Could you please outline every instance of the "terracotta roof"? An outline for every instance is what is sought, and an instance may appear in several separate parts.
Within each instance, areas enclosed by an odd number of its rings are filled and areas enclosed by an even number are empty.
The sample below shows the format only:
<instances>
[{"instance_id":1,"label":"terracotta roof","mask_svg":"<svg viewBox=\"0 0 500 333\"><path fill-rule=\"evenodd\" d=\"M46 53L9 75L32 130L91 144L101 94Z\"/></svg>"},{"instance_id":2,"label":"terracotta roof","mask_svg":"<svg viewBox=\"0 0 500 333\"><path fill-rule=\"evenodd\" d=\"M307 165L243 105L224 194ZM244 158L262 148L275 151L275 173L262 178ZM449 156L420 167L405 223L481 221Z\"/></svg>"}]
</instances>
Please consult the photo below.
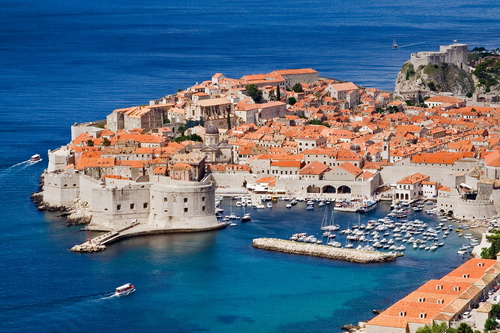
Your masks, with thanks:
<instances>
[{"instance_id":1,"label":"terracotta roof","mask_svg":"<svg viewBox=\"0 0 500 333\"><path fill-rule=\"evenodd\" d=\"M302 168L299 172L299 174L304 175L318 175L322 174L328 170L329 168L328 166L324 164L317 161L313 161Z\"/></svg>"}]
</instances>

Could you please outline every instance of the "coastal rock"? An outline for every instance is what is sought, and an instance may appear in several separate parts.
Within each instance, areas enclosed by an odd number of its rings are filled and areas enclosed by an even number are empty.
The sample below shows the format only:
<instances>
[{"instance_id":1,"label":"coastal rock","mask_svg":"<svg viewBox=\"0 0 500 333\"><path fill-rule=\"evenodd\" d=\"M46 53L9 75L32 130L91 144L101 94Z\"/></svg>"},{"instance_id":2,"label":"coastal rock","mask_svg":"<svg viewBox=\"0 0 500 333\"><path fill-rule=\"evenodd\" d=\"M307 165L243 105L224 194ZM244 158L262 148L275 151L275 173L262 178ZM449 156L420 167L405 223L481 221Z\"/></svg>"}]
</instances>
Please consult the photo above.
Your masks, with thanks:
<instances>
[{"instance_id":1,"label":"coastal rock","mask_svg":"<svg viewBox=\"0 0 500 333\"><path fill-rule=\"evenodd\" d=\"M89 244L88 242L83 244L73 246L71 249L72 252L97 252L102 251L106 249L106 247L105 245L95 244Z\"/></svg>"},{"instance_id":2,"label":"coastal rock","mask_svg":"<svg viewBox=\"0 0 500 333\"><path fill-rule=\"evenodd\" d=\"M450 64L422 65L417 68L410 62L406 62L398 74L396 81L395 88L395 93L416 92L418 91L426 93L450 92L459 96L464 96L475 91L475 86L473 78L471 74L455 65Z\"/></svg>"},{"instance_id":3,"label":"coastal rock","mask_svg":"<svg viewBox=\"0 0 500 333\"><path fill-rule=\"evenodd\" d=\"M90 222L93 216L80 211L73 211L68 214L67 219L67 223L70 225L78 225L91 223Z\"/></svg>"},{"instance_id":4,"label":"coastal rock","mask_svg":"<svg viewBox=\"0 0 500 333\"><path fill-rule=\"evenodd\" d=\"M266 250L294 254L305 255L359 263L370 263L391 261L396 259L397 255L392 253L385 253L373 251L363 251L354 249L336 248L324 245L294 242L282 239L266 238L253 239L253 247Z\"/></svg>"}]
</instances>

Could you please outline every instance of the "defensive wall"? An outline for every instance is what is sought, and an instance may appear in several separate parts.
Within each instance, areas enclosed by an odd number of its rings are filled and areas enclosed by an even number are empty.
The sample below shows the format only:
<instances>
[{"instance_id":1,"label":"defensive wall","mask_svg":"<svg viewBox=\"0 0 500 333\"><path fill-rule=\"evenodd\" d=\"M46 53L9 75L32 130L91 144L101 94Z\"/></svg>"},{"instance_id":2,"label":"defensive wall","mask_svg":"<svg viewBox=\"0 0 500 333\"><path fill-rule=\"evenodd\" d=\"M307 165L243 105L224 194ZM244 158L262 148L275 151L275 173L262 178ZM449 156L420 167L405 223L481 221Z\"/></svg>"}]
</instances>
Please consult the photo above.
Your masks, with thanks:
<instances>
[{"instance_id":1,"label":"defensive wall","mask_svg":"<svg viewBox=\"0 0 500 333\"><path fill-rule=\"evenodd\" d=\"M280 193L284 192L289 195L302 196L307 196L312 194L328 196L334 198L339 197L339 198L362 197L371 197L380 184L379 176L376 175L368 180L329 180L301 179L297 176L291 176L288 178L280 178L276 180L276 186L269 187L269 191L277 190ZM261 174L217 174L212 174L218 187L227 188L243 188L243 182L245 181L250 184L255 183L256 180L266 176ZM342 191L339 193L338 189L342 187L349 192Z\"/></svg>"}]
</instances>

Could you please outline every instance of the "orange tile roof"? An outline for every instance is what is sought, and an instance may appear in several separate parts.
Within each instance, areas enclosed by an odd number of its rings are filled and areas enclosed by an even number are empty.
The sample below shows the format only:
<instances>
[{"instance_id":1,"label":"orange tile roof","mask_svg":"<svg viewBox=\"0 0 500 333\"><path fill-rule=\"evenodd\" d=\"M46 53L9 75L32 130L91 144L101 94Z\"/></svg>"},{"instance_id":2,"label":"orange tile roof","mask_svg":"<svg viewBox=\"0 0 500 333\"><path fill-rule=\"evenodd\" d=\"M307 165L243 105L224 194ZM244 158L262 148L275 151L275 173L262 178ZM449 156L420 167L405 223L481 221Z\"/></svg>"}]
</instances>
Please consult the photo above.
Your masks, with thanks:
<instances>
[{"instance_id":1,"label":"orange tile roof","mask_svg":"<svg viewBox=\"0 0 500 333\"><path fill-rule=\"evenodd\" d=\"M97 167L113 167L115 164L115 159L113 158L78 158L76 162L76 164L75 169L80 170L82 170L86 168Z\"/></svg>"},{"instance_id":2,"label":"orange tile roof","mask_svg":"<svg viewBox=\"0 0 500 333\"><path fill-rule=\"evenodd\" d=\"M324 164L317 161L313 161L302 168L299 172L299 174L304 175L319 175L327 171L329 168L328 166Z\"/></svg>"}]
</instances>

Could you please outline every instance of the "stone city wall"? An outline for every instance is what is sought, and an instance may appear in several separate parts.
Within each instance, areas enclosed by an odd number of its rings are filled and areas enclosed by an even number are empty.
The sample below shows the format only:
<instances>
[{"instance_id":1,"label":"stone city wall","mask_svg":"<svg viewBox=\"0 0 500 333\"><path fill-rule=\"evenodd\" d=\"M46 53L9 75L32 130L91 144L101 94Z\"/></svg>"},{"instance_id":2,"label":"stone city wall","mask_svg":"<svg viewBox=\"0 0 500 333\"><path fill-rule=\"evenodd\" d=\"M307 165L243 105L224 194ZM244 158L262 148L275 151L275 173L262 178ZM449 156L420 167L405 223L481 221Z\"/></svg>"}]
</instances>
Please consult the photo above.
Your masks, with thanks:
<instances>
[{"instance_id":1,"label":"stone city wall","mask_svg":"<svg viewBox=\"0 0 500 333\"><path fill-rule=\"evenodd\" d=\"M51 173L46 173L44 176L43 197L43 201L50 206L58 207L61 206L69 206L73 204L75 200L79 196L80 176L79 174L71 174L61 173L57 174Z\"/></svg>"}]
</instances>

